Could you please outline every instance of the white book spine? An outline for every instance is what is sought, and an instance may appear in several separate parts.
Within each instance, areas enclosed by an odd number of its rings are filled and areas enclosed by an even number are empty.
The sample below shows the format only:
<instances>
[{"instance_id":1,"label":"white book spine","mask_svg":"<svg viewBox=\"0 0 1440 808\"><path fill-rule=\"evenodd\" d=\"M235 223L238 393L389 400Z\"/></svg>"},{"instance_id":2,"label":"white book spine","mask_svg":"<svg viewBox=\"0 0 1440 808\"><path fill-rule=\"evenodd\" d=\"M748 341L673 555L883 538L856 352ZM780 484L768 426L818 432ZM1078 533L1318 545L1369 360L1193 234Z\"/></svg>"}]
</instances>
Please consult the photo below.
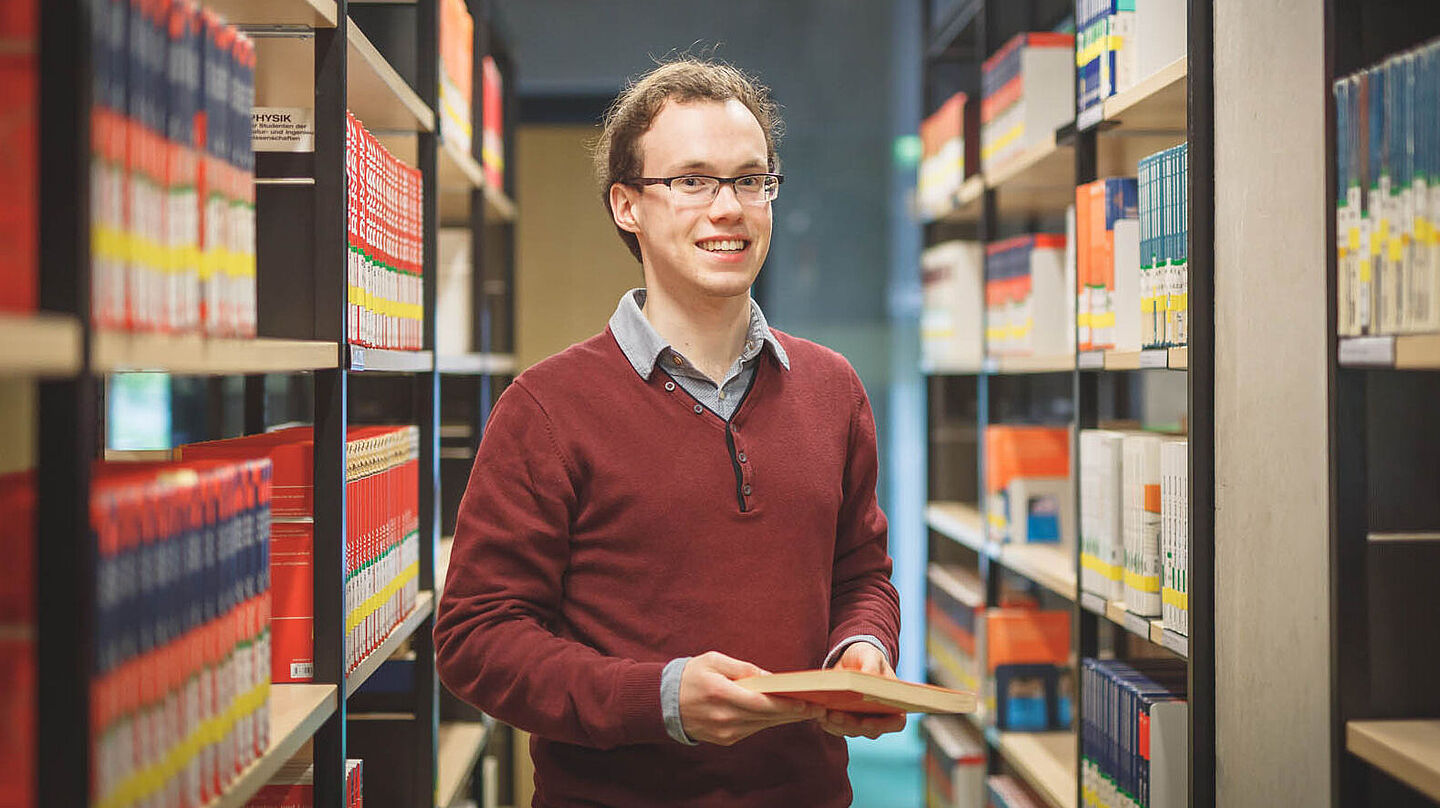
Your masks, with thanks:
<instances>
[{"instance_id":1,"label":"white book spine","mask_svg":"<svg viewBox=\"0 0 1440 808\"><path fill-rule=\"evenodd\" d=\"M1123 438L1125 497L1125 602L1129 612L1146 617L1160 616L1160 478L1160 438L1152 435L1128 435Z\"/></svg>"}]
</instances>

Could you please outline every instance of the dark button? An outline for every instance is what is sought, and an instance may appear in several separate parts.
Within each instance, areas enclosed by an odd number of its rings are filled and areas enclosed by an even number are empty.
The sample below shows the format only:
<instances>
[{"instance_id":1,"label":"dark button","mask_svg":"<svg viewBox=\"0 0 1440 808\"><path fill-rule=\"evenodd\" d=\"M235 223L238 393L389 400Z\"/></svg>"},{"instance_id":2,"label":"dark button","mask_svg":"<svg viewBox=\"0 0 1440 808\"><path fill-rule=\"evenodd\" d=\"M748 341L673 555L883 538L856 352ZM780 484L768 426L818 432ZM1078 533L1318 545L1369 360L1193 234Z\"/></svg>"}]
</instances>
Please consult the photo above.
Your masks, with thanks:
<instances>
[{"instance_id":1,"label":"dark button","mask_svg":"<svg viewBox=\"0 0 1440 808\"><path fill-rule=\"evenodd\" d=\"M693 409L696 414L702 414L704 407L700 404L695 404Z\"/></svg>"},{"instance_id":2,"label":"dark button","mask_svg":"<svg viewBox=\"0 0 1440 808\"><path fill-rule=\"evenodd\" d=\"M744 496L750 496L752 492L752 487L747 484L742 488Z\"/></svg>"},{"instance_id":3,"label":"dark button","mask_svg":"<svg viewBox=\"0 0 1440 808\"><path fill-rule=\"evenodd\" d=\"M665 383L665 390L673 392L675 388L675 384L672 380Z\"/></svg>"},{"instance_id":4,"label":"dark button","mask_svg":"<svg viewBox=\"0 0 1440 808\"><path fill-rule=\"evenodd\" d=\"M738 453L738 461L742 463L747 463L747 457L746 453L742 451Z\"/></svg>"}]
</instances>

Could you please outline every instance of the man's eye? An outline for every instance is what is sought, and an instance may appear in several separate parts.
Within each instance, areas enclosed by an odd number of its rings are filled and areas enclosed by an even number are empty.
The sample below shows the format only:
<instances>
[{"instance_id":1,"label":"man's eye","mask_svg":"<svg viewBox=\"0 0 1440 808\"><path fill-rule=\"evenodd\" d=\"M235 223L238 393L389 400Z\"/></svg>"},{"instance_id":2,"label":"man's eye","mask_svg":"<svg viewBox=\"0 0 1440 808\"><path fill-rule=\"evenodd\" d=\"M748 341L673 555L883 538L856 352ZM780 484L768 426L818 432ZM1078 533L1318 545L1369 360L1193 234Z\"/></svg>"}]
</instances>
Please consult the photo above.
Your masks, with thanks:
<instances>
[{"instance_id":1,"label":"man's eye","mask_svg":"<svg viewBox=\"0 0 1440 808\"><path fill-rule=\"evenodd\" d=\"M688 190L695 190L704 187L706 182L704 178L698 177L682 177L676 180L676 184L683 189Z\"/></svg>"},{"instance_id":2,"label":"man's eye","mask_svg":"<svg viewBox=\"0 0 1440 808\"><path fill-rule=\"evenodd\" d=\"M738 189L748 191L759 191L763 186L763 182L764 178L759 176L747 176L738 179L735 184Z\"/></svg>"}]
</instances>

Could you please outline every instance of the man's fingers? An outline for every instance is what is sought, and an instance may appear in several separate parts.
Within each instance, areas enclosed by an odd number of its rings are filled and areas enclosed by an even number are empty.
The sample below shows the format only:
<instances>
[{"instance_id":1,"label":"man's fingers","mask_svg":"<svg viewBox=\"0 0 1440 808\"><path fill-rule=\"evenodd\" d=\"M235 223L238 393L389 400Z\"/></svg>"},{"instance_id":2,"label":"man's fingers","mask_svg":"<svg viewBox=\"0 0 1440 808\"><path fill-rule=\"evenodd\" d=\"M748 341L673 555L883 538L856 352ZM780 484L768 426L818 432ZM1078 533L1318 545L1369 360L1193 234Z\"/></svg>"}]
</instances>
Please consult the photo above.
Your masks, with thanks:
<instances>
[{"instance_id":1,"label":"man's fingers","mask_svg":"<svg viewBox=\"0 0 1440 808\"><path fill-rule=\"evenodd\" d=\"M708 652L700 657L713 670L731 680L767 674L765 670L751 663L736 659L717 652Z\"/></svg>"}]
</instances>

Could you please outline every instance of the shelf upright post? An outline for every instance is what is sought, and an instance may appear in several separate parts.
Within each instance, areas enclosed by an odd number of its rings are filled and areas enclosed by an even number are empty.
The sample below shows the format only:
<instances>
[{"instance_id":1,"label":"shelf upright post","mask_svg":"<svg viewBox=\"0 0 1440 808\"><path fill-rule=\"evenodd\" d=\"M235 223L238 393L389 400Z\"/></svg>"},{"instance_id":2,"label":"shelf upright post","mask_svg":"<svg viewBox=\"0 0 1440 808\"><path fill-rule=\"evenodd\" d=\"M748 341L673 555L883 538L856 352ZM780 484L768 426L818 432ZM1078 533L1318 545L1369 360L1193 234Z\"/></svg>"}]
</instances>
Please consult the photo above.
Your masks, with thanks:
<instances>
[{"instance_id":1,"label":"shelf upright post","mask_svg":"<svg viewBox=\"0 0 1440 808\"><path fill-rule=\"evenodd\" d=\"M487 243L488 230L486 226L487 203L484 187L471 189L469 228L471 237L471 351L490 354L488 295L485 290ZM473 87L481 88L478 95L472 90L472 156L483 165L484 110L483 97L483 57L488 54L492 36L488 5L481 0L467 0L475 22L472 55ZM472 451L478 451L481 434L489 409L491 377L485 373L479 377L474 387L475 401L471 410L475 419L471 442Z\"/></svg>"},{"instance_id":2,"label":"shelf upright post","mask_svg":"<svg viewBox=\"0 0 1440 808\"><path fill-rule=\"evenodd\" d=\"M417 69L418 93L425 104L438 113L436 131L418 133L418 157L422 180L422 343L424 350L436 351L436 314L438 257L438 188L437 155L440 109L438 96L439 78L439 25L438 0L421 0L417 5ZM414 377L414 406L419 428L419 590L439 593L435 583L434 564L438 539L439 499L438 427L440 415L438 362ZM438 685L432 634L434 609L410 637L415 656L412 693L415 722L412 749L412 792L408 804L419 807L435 804L437 784Z\"/></svg>"},{"instance_id":3,"label":"shelf upright post","mask_svg":"<svg viewBox=\"0 0 1440 808\"><path fill-rule=\"evenodd\" d=\"M1086 657L1098 657L1099 650L1100 617L1082 606L1085 578L1081 561L1081 547L1083 530L1081 485L1081 430L1095 428L1098 424L1098 373L1079 370L1078 316L1079 315L1078 285L1071 292L1072 317L1078 325L1075 340L1075 368L1072 372L1075 427L1071 436L1071 458L1072 486L1075 492L1073 513L1076 536L1074 563L1076 587L1076 595L1072 608L1072 647L1077 665ZM1077 129L1074 140L1075 174L1076 186L1096 180L1098 172L1098 126L1081 131ZM1076 681L1077 699L1076 722L1083 721L1088 706L1083 699L1083 690ZM1076 743L1076 772L1083 772L1084 747ZM1082 778L1076 777L1076 805L1083 805ZM1082 674L1078 668L1074 674L1077 678ZM1077 70L1076 83L1078 88L1079 78Z\"/></svg>"},{"instance_id":4,"label":"shelf upright post","mask_svg":"<svg viewBox=\"0 0 1440 808\"><path fill-rule=\"evenodd\" d=\"M1209 808L1216 804L1215 725L1216 717L1214 565L1215 405L1214 202L1215 131L1213 65L1213 0L1188 0L1187 96L1189 225L1189 291L1190 320L1188 385L1189 451L1189 614L1190 622L1188 678L1189 718L1189 805L1193 808Z\"/></svg>"},{"instance_id":5,"label":"shelf upright post","mask_svg":"<svg viewBox=\"0 0 1440 808\"><path fill-rule=\"evenodd\" d=\"M76 315L81 327L81 369L73 378L39 381L38 409L36 547L36 658L37 670L36 805L83 806L89 803L91 780L90 682L94 665L95 550L88 524L92 461L99 453L96 381L90 374L91 288L89 212L92 3L81 0L46 0L40 3L39 77L40 155L40 309Z\"/></svg>"},{"instance_id":6,"label":"shelf upright post","mask_svg":"<svg viewBox=\"0 0 1440 808\"><path fill-rule=\"evenodd\" d=\"M315 136L314 171L314 337L340 344L342 367L314 372L314 554L313 577L314 617L314 682L338 685L338 707L314 736L314 805L335 808L343 805L346 750L346 654L344 585L345 575L346 499L345 445L348 419L347 335L347 208L346 147L348 0L337 0L337 26L314 31L314 114Z\"/></svg>"}]
</instances>

